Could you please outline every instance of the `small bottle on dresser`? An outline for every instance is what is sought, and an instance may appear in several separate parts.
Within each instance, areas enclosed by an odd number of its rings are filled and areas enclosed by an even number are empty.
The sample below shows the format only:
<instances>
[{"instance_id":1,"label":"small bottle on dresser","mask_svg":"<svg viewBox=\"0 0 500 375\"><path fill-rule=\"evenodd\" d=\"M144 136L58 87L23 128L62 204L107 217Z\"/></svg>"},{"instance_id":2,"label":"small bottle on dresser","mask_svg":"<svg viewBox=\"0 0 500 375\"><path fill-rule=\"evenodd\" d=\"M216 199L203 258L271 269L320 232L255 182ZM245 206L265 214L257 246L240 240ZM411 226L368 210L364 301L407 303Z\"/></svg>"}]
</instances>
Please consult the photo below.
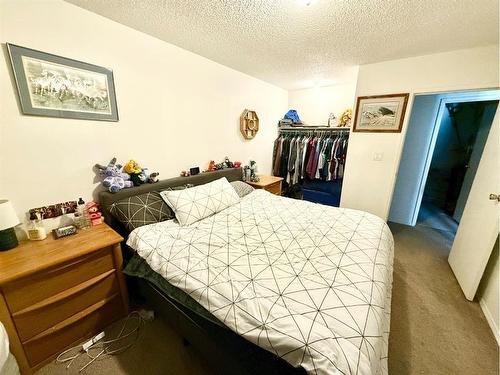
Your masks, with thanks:
<instances>
[{"instance_id":1,"label":"small bottle on dresser","mask_svg":"<svg viewBox=\"0 0 500 375\"><path fill-rule=\"evenodd\" d=\"M47 236L46 231L44 227L39 213L37 212L31 212L30 215L30 222L28 226L27 233L28 231L28 238L31 240L44 240Z\"/></svg>"},{"instance_id":2,"label":"small bottle on dresser","mask_svg":"<svg viewBox=\"0 0 500 375\"><path fill-rule=\"evenodd\" d=\"M80 229L86 229L91 227L91 223L88 211L86 206L85 203L82 198L79 198L76 212L75 213L75 225Z\"/></svg>"}]
</instances>

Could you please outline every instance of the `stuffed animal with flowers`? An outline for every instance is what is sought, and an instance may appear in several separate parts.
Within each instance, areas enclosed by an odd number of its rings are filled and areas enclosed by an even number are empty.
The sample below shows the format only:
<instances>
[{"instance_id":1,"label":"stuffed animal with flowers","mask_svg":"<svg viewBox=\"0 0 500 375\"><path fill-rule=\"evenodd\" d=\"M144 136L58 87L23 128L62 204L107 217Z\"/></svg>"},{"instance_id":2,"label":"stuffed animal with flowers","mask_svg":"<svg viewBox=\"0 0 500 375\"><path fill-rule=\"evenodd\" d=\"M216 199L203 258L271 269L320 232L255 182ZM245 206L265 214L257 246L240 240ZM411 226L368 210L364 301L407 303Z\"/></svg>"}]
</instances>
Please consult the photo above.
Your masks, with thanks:
<instances>
[{"instance_id":1,"label":"stuffed animal with flowers","mask_svg":"<svg viewBox=\"0 0 500 375\"><path fill-rule=\"evenodd\" d=\"M350 127L352 118L352 109L346 109L342 114L340 118L339 125L341 127Z\"/></svg>"}]
</instances>

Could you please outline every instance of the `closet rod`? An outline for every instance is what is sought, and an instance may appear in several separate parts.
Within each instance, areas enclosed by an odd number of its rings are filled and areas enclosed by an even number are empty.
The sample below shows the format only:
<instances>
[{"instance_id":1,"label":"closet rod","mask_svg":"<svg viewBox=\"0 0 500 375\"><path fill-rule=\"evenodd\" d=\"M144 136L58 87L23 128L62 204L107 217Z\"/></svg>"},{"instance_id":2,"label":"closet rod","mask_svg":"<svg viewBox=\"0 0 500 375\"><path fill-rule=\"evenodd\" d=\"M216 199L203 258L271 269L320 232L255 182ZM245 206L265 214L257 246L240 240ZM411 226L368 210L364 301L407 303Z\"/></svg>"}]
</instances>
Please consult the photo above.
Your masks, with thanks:
<instances>
[{"instance_id":1,"label":"closet rod","mask_svg":"<svg viewBox=\"0 0 500 375\"><path fill-rule=\"evenodd\" d=\"M309 131L318 132L348 132L351 130L350 127L318 127L309 126L305 127L282 127L278 128L278 131L281 132L287 131L294 132L299 132L303 131L305 132Z\"/></svg>"}]
</instances>

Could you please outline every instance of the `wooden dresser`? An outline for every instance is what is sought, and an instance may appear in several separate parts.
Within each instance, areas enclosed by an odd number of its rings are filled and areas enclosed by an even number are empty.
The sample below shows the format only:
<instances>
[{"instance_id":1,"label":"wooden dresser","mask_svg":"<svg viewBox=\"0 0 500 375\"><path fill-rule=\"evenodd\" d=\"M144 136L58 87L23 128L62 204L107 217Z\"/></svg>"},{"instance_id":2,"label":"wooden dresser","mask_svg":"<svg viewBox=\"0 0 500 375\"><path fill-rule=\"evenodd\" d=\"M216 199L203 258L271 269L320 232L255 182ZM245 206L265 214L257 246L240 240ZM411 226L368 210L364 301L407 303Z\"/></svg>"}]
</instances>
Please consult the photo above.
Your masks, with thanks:
<instances>
[{"instance_id":1,"label":"wooden dresser","mask_svg":"<svg viewBox=\"0 0 500 375\"><path fill-rule=\"evenodd\" d=\"M244 181L257 189L263 189L277 195L281 195L282 189L282 182L283 178L281 177L271 176L259 175L260 181L256 182Z\"/></svg>"},{"instance_id":2,"label":"wooden dresser","mask_svg":"<svg viewBox=\"0 0 500 375\"><path fill-rule=\"evenodd\" d=\"M104 223L85 230L81 230L78 234L57 240L53 239L51 234L44 241L23 241L17 248L0 253L0 318L6 329L10 339L11 351L16 358L23 374L30 374L54 358L63 350L96 334L109 324L126 315L128 308L128 296L122 270L122 256L120 242L124 239Z\"/></svg>"}]
</instances>

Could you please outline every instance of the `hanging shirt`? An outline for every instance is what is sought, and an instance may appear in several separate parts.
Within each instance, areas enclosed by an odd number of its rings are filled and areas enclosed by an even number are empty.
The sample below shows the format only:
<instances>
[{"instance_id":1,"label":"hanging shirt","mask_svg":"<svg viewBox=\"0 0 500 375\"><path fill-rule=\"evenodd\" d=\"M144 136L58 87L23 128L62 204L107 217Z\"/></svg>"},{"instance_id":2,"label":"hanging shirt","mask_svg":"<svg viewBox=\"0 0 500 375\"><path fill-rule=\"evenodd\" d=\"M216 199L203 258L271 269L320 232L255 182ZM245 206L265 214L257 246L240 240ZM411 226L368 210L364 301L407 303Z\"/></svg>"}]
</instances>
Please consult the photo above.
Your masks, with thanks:
<instances>
[{"instance_id":1,"label":"hanging shirt","mask_svg":"<svg viewBox=\"0 0 500 375\"><path fill-rule=\"evenodd\" d=\"M321 148L318 159L318 164L316 169L315 176L316 179L320 179L321 177L321 170L323 169L323 165L325 164L326 155L325 154L325 150L328 143L328 139L324 139L322 142Z\"/></svg>"},{"instance_id":2,"label":"hanging shirt","mask_svg":"<svg viewBox=\"0 0 500 375\"><path fill-rule=\"evenodd\" d=\"M303 143L304 138L299 137L297 140L297 155L295 159L295 172L293 176L292 184L296 184L300 182L301 176L301 165L302 157L304 146L304 141Z\"/></svg>"},{"instance_id":3,"label":"hanging shirt","mask_svg":"<svg viewBox=\"0 0 500 375\"><path fill-rule=\"evenodd\" d=\"M282 152L280 164L280 172L279 176L286 178L288 173L288 162L290 150L290 139L286 137L285 137L283 141Z\"/></svg>"},{"instance_id":4,"label":"hanging shirt","mask_svg":"<svg viewBox=\"0 0 500 375\"><path fill-rule=\"evenodd\" d=\"M311 176L313 172L313 166L315 158L316 152L316 148L318 141L318 137L314 138L312 142L310 142L310 148L309 159L307 164L306 173L310 178L312 178Z\"/></svg>"},{"instance_id":5,"label":"hanging shirt","mask_svg":"<svg viewBox=\"0 0 500 375\"><path fill-rule=\"evenodd\" d=\"M279 165L281 157L281 149L282 137L280 136L275 140L273 150L273 175L278 177L279 173Z\"/></svg>"},{"instance_id":6,"label":"hanging shirt","mask_svg":"<svg viewBox=\"0 0 500 375\"><path fill-rule=\"evenodd\" d=\"M290 144L290 149L288 163L288 171L286 179L287 183L291 183L295 170L295 162L297 154L297 137L296 139L295 137L291 139Z\"/></svg>"},{"instance_id":7,"label":"hanging shirt","mask_svg":"<svg viewBox=\"0 0 500 375\"><path fill-rule=\"evenodd\" d=\"M322 145L323 144L323 140L320 138L317 143L316 145L316 149L313 161L311 170L309 176L311 177L310 178L314 179L316 174L317 168L318 163Z\"/></svg>"}]
</instances>

